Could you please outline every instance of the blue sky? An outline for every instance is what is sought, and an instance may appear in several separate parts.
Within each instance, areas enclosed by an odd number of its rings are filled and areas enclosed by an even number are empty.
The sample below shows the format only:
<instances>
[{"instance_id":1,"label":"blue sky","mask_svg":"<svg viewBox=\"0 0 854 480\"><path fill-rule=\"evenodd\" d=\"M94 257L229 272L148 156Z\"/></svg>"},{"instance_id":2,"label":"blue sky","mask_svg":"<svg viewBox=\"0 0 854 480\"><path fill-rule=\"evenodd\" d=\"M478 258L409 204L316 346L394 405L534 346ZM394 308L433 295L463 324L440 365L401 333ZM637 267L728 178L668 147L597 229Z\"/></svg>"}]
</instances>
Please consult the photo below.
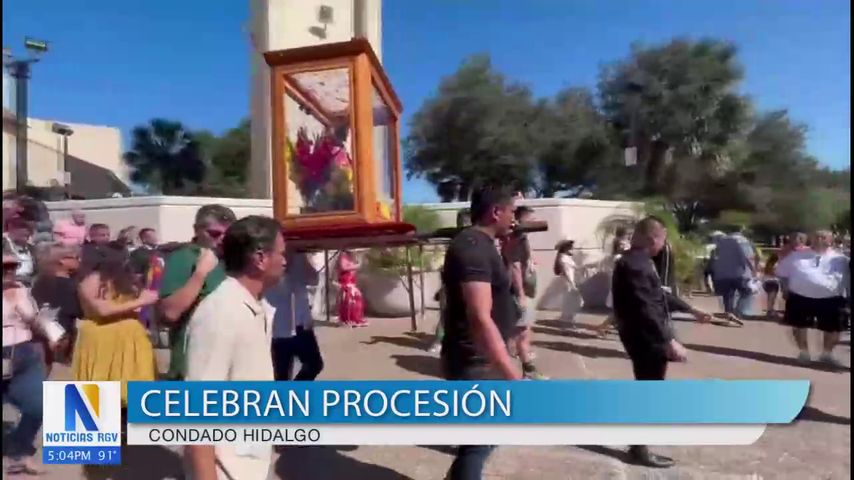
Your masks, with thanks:
<instances>
[{"instance_id":1,"label":"blue sky","mask_svg":"<svg viewBox=\"0 0 854 480\"><path fill-rule=\"evenodd\" d=\"M596 0L435 0L383 0L383 55L386 68L405 106L406 120L435 90L441 77L452 73L466 55L490 52L495 66L509 77L527 83L538 96L547 96L566 86L594 86L601 65L626 57L632 42L659 43L676 36L711 36L731 40L740 48L739 57L747 72L742 88L762 110L788 108L792 117L809 125L809 150L825 164L838 168L850 167L850 4L843 0ZM249 97L248 38L243 29L248 17L248 0L88 0L84 2L49 0L4 0L3 5L3 45L19 51L25 34L51 41L51 50L35 68L31 85L31 116L67 121L118 126L126 136L131 128L155 117L174 118L195 129L226 130L248 114ZM413 180L404 184L405 201L416 202L435 199L431 187Z\"/></svg>"}]
</instances>

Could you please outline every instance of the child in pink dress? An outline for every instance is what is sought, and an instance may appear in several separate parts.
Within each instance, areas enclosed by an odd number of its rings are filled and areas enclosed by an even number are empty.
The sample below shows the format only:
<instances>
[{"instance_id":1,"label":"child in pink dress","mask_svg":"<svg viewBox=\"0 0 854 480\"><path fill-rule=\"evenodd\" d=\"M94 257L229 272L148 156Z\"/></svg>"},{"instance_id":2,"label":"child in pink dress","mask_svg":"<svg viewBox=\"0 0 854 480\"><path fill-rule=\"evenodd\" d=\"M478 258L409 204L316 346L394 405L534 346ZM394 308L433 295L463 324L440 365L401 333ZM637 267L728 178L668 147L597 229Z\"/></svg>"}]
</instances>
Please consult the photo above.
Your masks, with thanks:
<instances>
[{"instance_id":1,"label":"child in pink dress","mask_svg":"<svg viewBox=\"0 0 854 480\"><path fill-rule=\"evenodd\" d=\"M356 285L356 272L360 265L351 252L345 250L340 253L338 260L338 280L340 288L338 305L339 309L339 320L345 325L353 327L360 327L368 325L364 318L364 311L362 295Z\"/></svg>"}]
</instances>

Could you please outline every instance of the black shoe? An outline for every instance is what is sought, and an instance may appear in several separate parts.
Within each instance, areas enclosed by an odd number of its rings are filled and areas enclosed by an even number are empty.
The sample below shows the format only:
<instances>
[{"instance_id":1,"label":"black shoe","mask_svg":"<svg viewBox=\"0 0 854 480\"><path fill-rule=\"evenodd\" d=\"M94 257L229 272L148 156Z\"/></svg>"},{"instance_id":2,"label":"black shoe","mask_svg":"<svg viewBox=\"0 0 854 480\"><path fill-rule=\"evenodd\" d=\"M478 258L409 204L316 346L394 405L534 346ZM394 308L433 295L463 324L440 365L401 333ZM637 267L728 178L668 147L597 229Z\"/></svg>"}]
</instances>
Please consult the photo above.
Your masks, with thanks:
<instances>
[{"instance_id":1,"label":"black shoe","mask_svg":"<svg viewBox=\"0 0 854 480\"><path fill-rule=\"evenodd\" d=\"M664 456L653 454L644 446L632 446L629 451L630 456L637 464L651 468L668 468L675 465L674 459Z\"/></svg>"}]
</instances>

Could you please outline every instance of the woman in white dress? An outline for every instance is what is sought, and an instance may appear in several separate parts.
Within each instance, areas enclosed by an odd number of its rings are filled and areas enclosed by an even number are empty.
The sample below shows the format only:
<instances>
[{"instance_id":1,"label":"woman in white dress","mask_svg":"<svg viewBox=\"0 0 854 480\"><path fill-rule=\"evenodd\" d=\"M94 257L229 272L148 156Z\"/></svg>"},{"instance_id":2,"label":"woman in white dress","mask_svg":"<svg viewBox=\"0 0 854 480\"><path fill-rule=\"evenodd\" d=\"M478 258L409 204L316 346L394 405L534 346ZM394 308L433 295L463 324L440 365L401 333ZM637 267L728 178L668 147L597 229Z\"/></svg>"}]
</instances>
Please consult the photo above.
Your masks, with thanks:
<instances>
[{"instance_id":1,"label":"woman in white dress","mask_svg":"<svg viewBox=\"0 0 854 480\"><path fill-rule=\"evenodd\" d=\"M560 241L556 247L557 251L554 266L554 273L562 278L565 284L566 291L564 293L562 305L561 321L566 322L569 327L575 327L575 315L580 312L583 305L583 300L576 281L576 270L577 266L573 258L573 253L574 241L570 240Z\"/></svg>"}]
</instances>

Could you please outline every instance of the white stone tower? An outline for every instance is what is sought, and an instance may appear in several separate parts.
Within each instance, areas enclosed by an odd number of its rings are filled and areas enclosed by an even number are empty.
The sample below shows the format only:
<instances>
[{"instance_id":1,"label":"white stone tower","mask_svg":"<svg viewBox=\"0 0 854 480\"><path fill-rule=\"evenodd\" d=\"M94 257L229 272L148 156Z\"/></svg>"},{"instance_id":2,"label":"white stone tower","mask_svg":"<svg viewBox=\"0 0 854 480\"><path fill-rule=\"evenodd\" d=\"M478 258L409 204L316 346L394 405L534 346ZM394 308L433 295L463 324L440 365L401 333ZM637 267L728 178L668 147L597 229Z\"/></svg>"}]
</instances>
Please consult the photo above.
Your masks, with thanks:
<instances>
[{"instance_id":1,"label":"white stone tower","mask_svg":"<svg viewBox=\"0 0 854 480\"><path fill-rule=\"evenodd\" d=\"M381 0L250 0L250 33L252 41L251 62L251 157L249 177L249 196L257 198L271 198L271 182L270 73L263 56L263 52L327 43L346 41L356 37L364 37L370 42L377 56L381 59L381 37L382 17Z\"/></svg>"}]
</instances>

